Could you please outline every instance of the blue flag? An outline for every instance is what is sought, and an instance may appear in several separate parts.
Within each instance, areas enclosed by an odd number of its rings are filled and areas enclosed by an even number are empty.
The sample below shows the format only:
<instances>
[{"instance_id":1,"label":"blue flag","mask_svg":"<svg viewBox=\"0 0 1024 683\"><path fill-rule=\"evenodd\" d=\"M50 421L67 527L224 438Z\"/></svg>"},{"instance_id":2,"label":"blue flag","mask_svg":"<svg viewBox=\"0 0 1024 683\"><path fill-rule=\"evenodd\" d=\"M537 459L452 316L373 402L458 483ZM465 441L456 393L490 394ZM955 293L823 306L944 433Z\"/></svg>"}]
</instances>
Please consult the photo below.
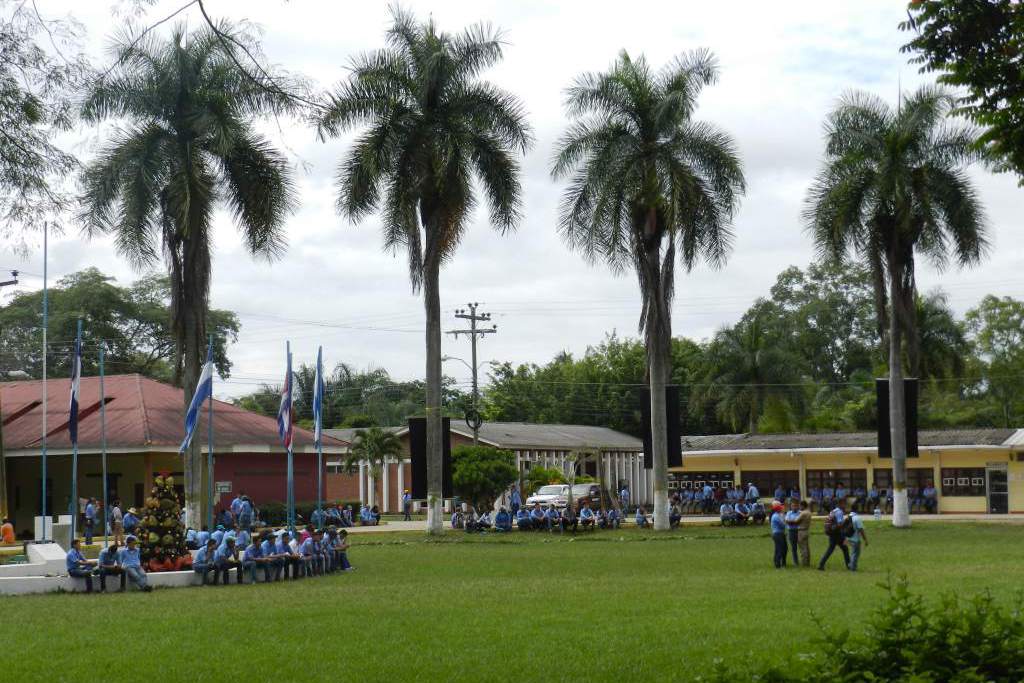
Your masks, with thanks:
<instances>
[{"instance_id":1,"label":"blue flag","mask_svg":"<svg viewBox=\"0 0 1024 683\"><path fill-rule=\"evenodd\" d=\"M81 374L81 337L77 336L75 341L71 372L71 388L69 414L69 434L72 445L77 444L78 433L79 394Z\"/></svg>"},{"instance_id":2,"label":"blue flag","mask_svg":"<svg viewBox=\"0 0 1024 683\"><path fill-rule=\"evenodd\" d=\"M324 387L322 360L322 347L319 347L316 367L314 391L313 401L314 431L315 440L318 445L321 443L322 431L322 415L323 409Z\"/></svg>"},{"instance_id":3,"label":"blue flag","mask_svg":"<svg viewBox=\"0 0 1024 683\"><path fill-rule=\"evenodd\" d=\"M212 400L213 376L212 344L208 349L207 359L204 365L194 394L185 417L185 436L178 452L182 454L188 449L198 422L200 410L207 399Z\"/></svg>"},{"instance_id":4,"label":"blue flag","mask_svg":"<svg viewBox=\"0 0 1024 683\"><path fill-rule=\"evenodd\" d=\"M289 351L287 359L287 367L286 376L282 388L278 416L278 421L279 435L285 448L289 450L292 446L294 430L293 432L292 407L293 407L292 388L292 380L291 355Z\"/></svg>"}]
</instances>

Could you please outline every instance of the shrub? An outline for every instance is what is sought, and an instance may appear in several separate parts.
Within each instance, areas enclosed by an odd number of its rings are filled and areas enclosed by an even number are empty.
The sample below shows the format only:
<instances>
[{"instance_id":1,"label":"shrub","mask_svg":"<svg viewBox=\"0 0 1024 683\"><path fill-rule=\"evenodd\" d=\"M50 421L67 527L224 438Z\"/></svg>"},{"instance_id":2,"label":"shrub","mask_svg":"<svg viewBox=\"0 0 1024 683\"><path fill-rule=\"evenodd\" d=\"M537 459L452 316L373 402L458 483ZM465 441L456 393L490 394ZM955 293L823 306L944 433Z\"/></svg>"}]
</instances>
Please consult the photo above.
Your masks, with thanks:
<instances>
[{"instance_id":1,"label":"shrub","mask_svg":"<svg viewBox=\"0 0 1024 683\"><path fill-rule=\"evenodd\" d=\"M469 501L479 510L490 509L498 497L516 481L517 477L514 455L511 451L501 450L486 446L475 446L466 445L455 447L452 451L452 477L454 490L457 495Z\"/></svg>"},{"instance_id":2,"label":"shrub","mask_svg":"<svg viewBox=\"0 0 1024 683\"><path fill-rule=\"evenodd\" d=\"M823 629L824 636L816 643L818 651L794 658L788 665L743 671L730 668L719 662L709 680L718 683L746 680L777 683L811 680L857 681L904 681L916 683L956 682L961 683L1024 681L1024 602L1020 596L1009 607L998 604L990 593L986 592L967 598L945 593L934 603L927 603L922 596L911 593L907 579L883 583L888 592L888 600L873 612L864 631L856 635L848 629Z\"/></svg>"},{"instance_id":3,"label":"shrub","mask_svg":"<svg viewBox=\"0 0 1024 683\"><path fill-rule=\"evenodd\" d=\"M265 524L272 526L281 526L287 523L287 504L279 501L266 501L259 506L260 518ZM305 501L296 503L297 524L304 524L311 519L311 515L316 506L315 501ZM347 504L352 506L354 519L358 519L361 502L357 500L341 501L339 507L343 509ZM324 500L321 505L326 509L330 503L340 502Z\"/></svg>"}]
</instances>

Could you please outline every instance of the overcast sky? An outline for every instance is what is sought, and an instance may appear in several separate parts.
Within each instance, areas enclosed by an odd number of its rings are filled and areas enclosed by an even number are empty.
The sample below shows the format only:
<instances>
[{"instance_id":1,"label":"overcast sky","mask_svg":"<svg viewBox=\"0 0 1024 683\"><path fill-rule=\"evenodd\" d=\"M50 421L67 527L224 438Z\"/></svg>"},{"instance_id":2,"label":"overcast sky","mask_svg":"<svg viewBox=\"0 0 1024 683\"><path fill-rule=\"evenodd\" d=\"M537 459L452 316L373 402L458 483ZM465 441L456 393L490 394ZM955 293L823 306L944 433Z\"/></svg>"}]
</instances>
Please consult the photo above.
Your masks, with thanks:
<instances>
[{"instance_id":1,"label":"overcast sky","mask_svg":"<svg viewBox=\"0 0 1024 683\"><path fill-rule=\"evenodd\" d=\"M702 95L696 117L714 122L734 136L745 168L749 188L735 221L736 245L727 266L718 272L701 268L677 279L674 333L699 339L732 322L790 265L807 266L814 253L799 220L801 202L821 158L823 118L845 89L865 89L895 102L899 82L907 90L922 80L898 49L908 38L896 28L904 16L903 3L891 1L827 2L496 2L406 2L421 18L430 13L449 32L482 20L502 28L508 43L504 61L485 76L524 100L537 142L524 161L524 218L517 233L502 238L487 225L486 212L478 212L454 261L442 271L441 295L447 329L455 328L454 310L473 300L493 315L500 331L481 342L480 359L544 363L562 349L580 354L610 331L635 337L640 301L633 276L613 277L604 266L589 266L563 246L554 226L561 186L549 178L550 150L565 125L561 92L579 72L606 69L622 48L659 66L678 53L702 47L711 49L721 62L721 81ZM226 212L217 214L212 305L239 312L243 325L238 343L232 347L233 378L217 387L217 395L238 395L283 375L285 340L291 339L297 363L314 361L318 343L324 346L325 362L386 367L397 380L424 376L423 303L410 289L405 258L384 253L376 217L354 226L334 212L334 170L349 140L318 142L310 129L289 125L282 133L267 127L296 163L301 207L289 221L289 253L274 265L249 259ZM350 56L379 47L389 18L386 2L236 1L206 0L209 11L219 17L250 20L261 27L267 60L328 87L342 79ZM990 217L993 251L983 267L967 272L919 266L920 288L943 287L960 313L988 292L1023 297L1020 190L1012 176L994 176L979 170L974 174ZM127 285L137 276L104 241L83 242L74 231L50 244L51 279L93 265ZM39 0L39 10L50 17L71 13L86 26L89 49L101 63L109 33L123 22L103 0L85 3ZM24 288L40 288L41 253L22 261L4 249L0 267L22 267ZM444 353L469 359L469 340L444 337ZM146 19L160 19L184 1L155 3ZM445 372L464 381L469 370L449 361ZM182 14L192 28L201 25L197 7Z\"/></svg>"}]
</instances>

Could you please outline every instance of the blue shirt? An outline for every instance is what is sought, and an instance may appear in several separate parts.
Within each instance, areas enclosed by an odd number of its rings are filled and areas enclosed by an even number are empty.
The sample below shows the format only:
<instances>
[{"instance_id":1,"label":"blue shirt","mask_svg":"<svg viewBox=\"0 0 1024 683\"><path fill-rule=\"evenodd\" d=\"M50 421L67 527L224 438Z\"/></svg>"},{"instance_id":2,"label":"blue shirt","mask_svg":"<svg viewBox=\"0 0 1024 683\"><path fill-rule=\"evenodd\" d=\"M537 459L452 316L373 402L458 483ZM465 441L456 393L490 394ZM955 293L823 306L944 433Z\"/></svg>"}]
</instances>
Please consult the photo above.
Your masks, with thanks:
<instances>
[{"instance_id":1,"label":"blue shirt","mask_svg":"<svg viewBox=\"0 0 1024 683\"><path fill-rule=\"evenodd\" d=\"M842 510L837 507L832 510L829 515L834 521L836 527L842 524L844 519L844 514Z\"/></svg>"},{"instance_id":2,"label":"blue shirt","mask_svg":"<svg viewBox=\"0 0 1024 683\"><path fill-rule=\"evenodd\" d=\"M262 557L262 553L259 546L257 544L253 543L246 548L243 555L243 561L254 561L254 560Z\"/></svg>"},{"instance_id":3,"label":"blue shirt","mask_svg":"<svg viewBox=\"0 0 1024 683\"><path fill-rule=\"evenodd\" d=\"M534 508L530 513L530 517L535 520L540 520L544 519L545 515L543 510L538 508Z\"/></svg>"},{"instance_id":4,"label":"blue shirt","mask_svg":"<svg viewBox=\"0 0 1024 683\"><path fill-rule=\"evenodd\" d=\"M511 516L506 512L499 511L495 519L495 523L497 526L506 527L511 525Z\"/></svg>"},{"instance_id":5,"label":"blue shirt","mask_svg":"<svg viewBox=\"0 0 1024 683\"><path fill-rule=\"evenodd\" d=\"M529 514L525 509L521 508L516 512L516 519L519 524L525 521L529 518Z\"/></svg>"},{"instance_id":6,"label":"blue shirt","mask_svg":"<svg viewBox=\"0 0 1024 683\"><path fill-rule=\"evenodd\" d=\"M862 539L862 533L864 528L862 520L858 514L851 512L850 516L852 521L853 527L855 532L853 536L848 538L847 540L852 543L860 543Z\"/></svg>"},{"instance_id":7,"label":"blue shirt","mask_svg":"<svg viewBox=\"0 0 1024 683\"><path fill-rule=\"evenodd\" d=\"M311 556L317 554L318 551L317 544L313 538L308 538L300 545L300 553L304 556Z\"/></svg>"},{"instance_id":8,"label":"blue shirt","mask_svg":"<svg viewBox=\"0 0 1024 683\"><path fill-rule=\"evenodd\" d=\"M191 528L187 530L185 538L186 542L195 543L197 539L197 532Z\"/></svg>"},{"instance_id":9,"label":"blue shirt","mask_svg":"<svg viewBox=\"0 0 1024 683\"><path fill-rule=\"evenodd\" d=\"M581 519L593 519L594 515L593 511L590 507L585 507L581 510L580 515Z\"/></svg>"},{"instance_id":10,"label":"blue shirt","mask_svg":"<svg viewBox=\"0 0 1024 683\"><path fill-rule=\"evenodd\" d=\"M245 548L249 546L251 541L251 537L249 533L243 529L238 532L236 539L236 547L240 547Z\"/></svg>"},{"instance_id":11,"label":"blue shirt","mask_svg":"<svg viewBox=\"0 0 1024 683\"><path fill-rule=\"evenodd\" d=\"M85 561L85 556L78 550L73 548L67 553L66 560L66 566L69 571L73 569L84 568L80 563Z\"/></svg>"},{"instance_id":12,"label":"blue shirt","mask_svg":"<svg viewBox=\"0 0 1024 683\"><path fill-rule=\"evenodd\" d=\"M86 519L90 521L94 521L96 512L95 507L92 503L86 505L84 514Z\"/></svg>"},{"instance_id":13,"label":"blue shirt","mask_svg":"<svg viewBox=\"0 0 1024 683\"><path fill-rule=\"evenodd\" d=\"M231 559L233 558L234 550L233 548L229 548L227 544L224 544L217 548L213 558L215 562L218 562Z\"/></svg>"},{"instance_id":14,"label":"blue shirt","mask_svg":"<svg viewBox=\"0 0 1024 683\"><path fill-rule=\"evenodd\" d=\"M544 514L550 519L558 519L559 515L558 511L553 507L548 509L548 511Z\"/></svg>"},{"instance_id":15,"label":"blue shirt","mask_svg":"<svg viewBox=\"0 0 1024 683\"><path fill-rule=\"evenodd\" d=\"M193 563L193 566L198 566L202 567L207 565L214 559L209 556L208 547L204 545L200 548L195 556Z\"/></svg>"},{"instance_id":16,"label":"blue shirt","mask_svg":"<svg viewBox=\"0 0 1024 683\"><path fill-rule=\"evenodd\" d=\"M800 512L797 510L791 510L786 513L784 518L787 525L792 525L792 528L796 528L800 517Z\"/></svg>"},{"instance_id":17,"label":"blue shirt","mask_svg":"<svg viewBox=\"0 0 1024 683\"><path fill-rule=\"evenodd\" d=\"M240 497L235 497L232 501L230 505L230 509L232 513L236 516L240 513L241 509L242 503L243 502Z\"/></svg>"},{"instance_id":18,"label":"blue shirt","mask_svg":"<svg viewBox=\"0 0 1024 683\"><path fill-rule=\"evenodd\" d=\"M239 512L239 517L251 517L253 513L253 510L251 502L247 500L243 500L240 505Z\"/></svg>"},{"instance_id":19,"label":"blue shirt","mask_svg":"<svg viewBox=\"0 0 1024 683\"><path fill-rule=\"evenodd\" d=\"M522 502L521 495L518 489L513 489L510 498L511 504L516 505L521 505Z\"/></svg>"},{"instance_id":20,"label":"blue shirt","mask_svg":"<svg viewBox=\"0 0 1024 683\"><path fill-rule=\"evenodd\" d=\"M118 564L118 553L114 551L112 546L101 551L99 555L98 564L100 566L109 566Z\"/></svg>"},{"instance_id":21,"label":"blue shirt","mask_svg":"<svg viewBox=\"0 0 1024 683\"><path fill-rule=\"evenodd\" d=\"M123 527L127 530L131 530L135 528L138 524L138 518L133 514L129 512L123 516Z\"/></svg>"},{"instance_id":22,"label":"blue shirt","mask_svg":"<svg viewBox=\"0 0 1024 683\"><path fill-rule=\"evenodd\" d=\"M200 548L205 546L207 542L211 537L210 531L203 530L196 533L196 540L197 544Z\"/></svg>"},{"instance_id":23,"label":"blue shirt","mask_svg":"<svg viewBox=\"0 0 1024 683\"><path fill-rule=\"evenodd\" d=\"M119 552L119 558L121 566L125 568L135 567L137 568L141 568L140 552L137 545L134 550L128 547L122 548Z\"/></svg>"},{"instance_id":24,"label":"blue shirt","mask_svg":"<svg viewBox=\"0 0 1024 683\"><path fill-rule=\"evenodd\" d=\"M291 555L291 550L288 543L278 540L275 545L275 554L287 555Z\"/></svg>"},{"instance_id":25,"label":"blue shirt","mask_svg":"<svg viewBox=\"0 0 1024 683\"><path fill-rule=\"evenodd\" d=\"M216 530L210 534L210 537L216 542L218 546L222 544L225 534L224 530Z\"/></svg>"},{"instance_id":26,"label":"blue shirt","mask_svg":"<svg viewBox=\"0 0 1024 683\"><path fill-rule=\"evenodd\" d=\"M273 542L269 539L262 541L260 548L261 548L261 557L269 557L277 553Z\"/></svg>"},{"instance_id":27,"label":"blue shirt","mask_svg":"<svg viewBox=\"0 0 1024 683\"><path fill-rule=\"evenodd\" d=\"M772 534L783 534L786 530L786 526L783 515L778 512L774 512L771 517L770 522Z\"/></svg>"},{"instance_id":28,"label":"blue shirt","mask_svg":"<svg viewBox=\"0 0 1024 683\"><path fill-rule=\"evenodd\" d=\"M748 489L746 497L750 500L756 500L760 498L759 491L756 486L751 485Z\"/></svg>"}]
</instances>

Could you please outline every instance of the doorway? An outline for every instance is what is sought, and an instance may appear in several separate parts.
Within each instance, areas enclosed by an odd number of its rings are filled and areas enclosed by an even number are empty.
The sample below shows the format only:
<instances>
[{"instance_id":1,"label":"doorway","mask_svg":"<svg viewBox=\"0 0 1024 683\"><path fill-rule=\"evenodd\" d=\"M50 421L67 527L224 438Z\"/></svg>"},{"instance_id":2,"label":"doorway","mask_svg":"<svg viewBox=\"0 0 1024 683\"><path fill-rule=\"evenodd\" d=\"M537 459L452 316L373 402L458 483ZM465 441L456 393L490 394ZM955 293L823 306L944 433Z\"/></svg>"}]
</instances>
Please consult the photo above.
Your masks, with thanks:
<instances>
[{"instance_id":1,"label":"doorway","mask_svg":"<svg viewBox=\"0 0 1024 683\"><path fill-rule=\"evenodd\" d=\"M988 510L989 514L1008 514L1008 484L1007 465L990 466L986 468L986 483Z\"/></svg>"}]
</instances>

